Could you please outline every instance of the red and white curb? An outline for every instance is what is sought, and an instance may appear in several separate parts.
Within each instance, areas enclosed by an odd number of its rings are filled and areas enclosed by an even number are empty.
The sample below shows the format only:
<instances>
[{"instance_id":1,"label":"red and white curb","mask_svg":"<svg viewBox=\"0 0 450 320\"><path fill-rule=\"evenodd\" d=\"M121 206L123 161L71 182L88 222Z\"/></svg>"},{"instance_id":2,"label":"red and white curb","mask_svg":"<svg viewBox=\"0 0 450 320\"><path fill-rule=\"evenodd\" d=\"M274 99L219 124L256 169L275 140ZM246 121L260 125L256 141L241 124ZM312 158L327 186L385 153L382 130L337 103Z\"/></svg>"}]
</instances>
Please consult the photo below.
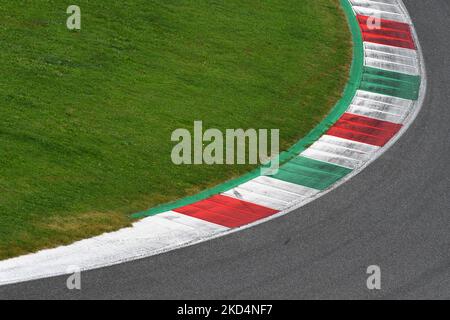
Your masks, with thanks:
<instances>
[{"instance_id":1,"label":"red and white curb","mask_svg":"<svg viewBox=\"0 0 450 320\"><path fill-rule=\"evenodd\" d=\"M364 40L364 72L362 84L345 113L329 130L306 150L280 168L281 173L271 177L261 176L228 191L201 201L134 222L132 227L77 242L71 245L50 249L0 262L0 285L66 274L70 267L76 266L82 270L89 270L147 257L208 240L241 230L286 214L308 203L329 192L357 174L389 148L402 134L414 119L421 108L425 92L426 78L421 51L409 16L401 0L350 0L356 18L359 22ZM381 17L381 30L366 28L367 16Z\"/></svg>"}]
</instances>

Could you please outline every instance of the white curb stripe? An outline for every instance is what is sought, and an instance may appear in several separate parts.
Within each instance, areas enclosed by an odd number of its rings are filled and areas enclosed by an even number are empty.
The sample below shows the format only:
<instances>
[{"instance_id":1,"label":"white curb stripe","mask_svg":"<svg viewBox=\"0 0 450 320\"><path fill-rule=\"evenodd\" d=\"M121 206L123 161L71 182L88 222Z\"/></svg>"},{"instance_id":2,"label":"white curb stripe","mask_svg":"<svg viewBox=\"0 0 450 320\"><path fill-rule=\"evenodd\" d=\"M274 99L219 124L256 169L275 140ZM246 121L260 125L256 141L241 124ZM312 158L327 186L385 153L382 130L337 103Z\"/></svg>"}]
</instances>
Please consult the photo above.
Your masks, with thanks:
<instances>
[{"instance_id":1,"label":"white curb stripe","mask_svg":"<svg viewBox=\"0 0 450 320\"><path fill-rule=\"evenodd\" d=\"M295 184L266 176L261 176L251 180L257 183L275 188L282 190L287 191L296 195L301 198L307 198L313 196L321 191L311 188Z\"/></svg>"},{"instance_id":2,"label":"white curb stripe","mask_svg":"<svg viewBox=\"0 0 450 320\"><path fill-rule=\"evenodd\" d=\"M296 194L286 191L267 185L263 185L253 181L248 182L243 184L238 187L241 189L246 190L266 197L272 199L282 202L289 203L299 199ZM258 202L257 204L261 205Z\"/></svg>"},{"instance_id":3,"label":"white curb stripe","mask_svg":"<svg viewBox=\"0 0 450 320\"><path fill-rule=\"evenodd\" d=\"M321 191L319 190L295 184L266 176L260 176L236 188L225 193L225 195L248 202L278 210L284 210L293 205L298 205L303 202L308 201Z\"/></svg>"},{"instance_id":4,"label":"white curb stripe","mask_svg":"<svg viewBox=\"0 0 450 320\"><path fill-rule=\"evenodd\" d=\"M265 184L261 184L252 180L240 186L240 188L249 191L283 202L290 203L294 201L298 200L299 196L297 194L287 191Z\"/></svg>"},{"instance_id":5,"label":"white curb stripe","mask_svg":"<svg viewBox=\"0 0 450 320\"><path fill-rule=\"evenodd\" d=\"M336 145L346 147L350 149L357 150L366 153L371 153L375 152L379 150L379 147L372 145L346 139L329 135L324 135L319 139L322 141Z\"/></svg>"},{"instance_id":6,"label":"white curb stripe","mask_svg":"<svg viewBox=\"0 0 450 320\"><path fill-rule=\"evenodd\" d=\"M420 73L419 65L416 50L406 49L375 44L364 42L365 50L365 60L364 62L365 66L391 71L413 75L419 75Z\"/></svg>"},{"instance_id":7,"label":"white curb stripe","mask_svg":"<svg viewBox=\"0 0 450 320\"><path fill-rule=\"evenodd\" d=\"M411 108L411 100L385 95L370 92L362 90L358 90L356 94L356 98L372 100L378 102L395 106L397 106L402 109Z\"/></svg>"},{"instance_id":8,"label":"white curb stripe","mask_svg":"<svg viewBox=\"0 0 450 320\"><path fill-rule=\"evenodd\" d=\"M154 216L155 219L163 219L171 222L180 224L184 226L190 227L196 230L200 231L204 234L212 234L224 231L228 229L226 227L205 221L172 211L168 211Z\"/></svg>"},{"instance_id":9,"label":"white curb stripe","mask_svg":"<svg viewBox=\"0 0 450 320\"><path fill-rule=\"evenodd\" d=\"M403 123L403 122L411 111L414 103L413 101L369 92L359 90L347 111L347 112L380 120L387 121L399 124Z\"/></svg>"},{"instance_id":10,"label":"white curb stripe","mask_svg":"<svg viewBox=\"0 0 450 320\"><path fill-rule=\"evenodd\" d=\"M406 23L410 23L409 16L405 15L403 9L398 4L396 0L379 0L375 1L363 0L350 0L351 3L356 14L367 16L371 16L378 17L383 19Z\"/></svg>"},{"instance_id":11,"label":"white curb stripe","mask_svg":"<svg viewBox=\"0 0 450 320\"><path fill-rule=\"evenodd\" d=\"M84 271L113 263L119 263L173 249L191 242L198 241L228 231L228 228L173 212L168 212L156 216L147 218L133 224L132 228L126 228L121 230L85 240L79 241L71 245L48 250L44 250L37 253L2 261L0 265L0 284L11 283L18 281L24 281L51 276L66 274L68 266L78 266Z\"/></svg>"},{"instance_id":12,"label":"white curb stripe","mask_svg":"<svg viewBox=\"0 0 450 320\"><path fill-rule=\"evenodd\" d=\"M416 61L416 66L418 63L418 55L416 50L405 48L391 46L380 44L369 42L365 42L363 43L364 47L364 51L370 50L371 51L376 51L390 55L403 57L412 58Z\"/></svg>"},{"instance_id":13,"label":"white curb stripe","mask_svg":"<svg viewBox=\"0 0 450 320\"><path fill-rule=\"evenodd\" d=\"M353 169L355 169L361 166L370 159L372 153L379 149L375 145L369 152L362 143L340 138L336 139L331 139L331 136L326 136L325 139L320 139L309 148L302 153L301 155L312 159L337 165ZM365 150L360 150L364 148Z\"/></svg>"},{"instance_id":14,"label":"white curb stripe","mask_svg":"<svg viewBox=\"0 0 450 320\"><path fill-rule=\"evenodd\" d=\"M272 209L281 211L289 207L289 203L286 201L274 198L266 195L262 193L258 193L257 191L252 191L239 187L235 188L221 194L240 200L241 200L262 206Z\"/></svg>"}]
</instances>

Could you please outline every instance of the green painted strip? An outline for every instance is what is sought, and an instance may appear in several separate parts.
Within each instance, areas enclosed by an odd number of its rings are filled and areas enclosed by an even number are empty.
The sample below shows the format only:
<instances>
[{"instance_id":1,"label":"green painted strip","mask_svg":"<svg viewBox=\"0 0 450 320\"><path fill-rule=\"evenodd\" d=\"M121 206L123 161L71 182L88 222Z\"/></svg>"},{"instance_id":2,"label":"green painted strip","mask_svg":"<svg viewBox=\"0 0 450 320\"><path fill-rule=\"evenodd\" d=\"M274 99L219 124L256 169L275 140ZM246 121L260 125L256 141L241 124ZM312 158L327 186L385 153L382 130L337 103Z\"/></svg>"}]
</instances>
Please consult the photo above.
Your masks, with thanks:
<instances>
[{"instance_id":1,"label":"green painted strip","mask_svg":"<svg viewBox=\"0 0 450 320\"><path fill-rule=\"evenodd\" d=\"M322 136L342 115L347 110L360 86L362 79L364 55L363 43L361 31L351 6L348 0L340 0L344 12L347 18L352 35L353 47L353 58L349 80L346 86L342 97L333 108L326 118L302 139L287 151L280 153L279 160L281 164L285 163L292 159L305 150ZM194 203L208 198L214 195L225 192L253 179L260 175L260 168L253 171L237 179L232 180L197 194L193 196L187 197L171 203L161 205L143 212L132 215L133 218L140 218L154 215Z\"/></svg>"},{"instance_id":2,"label":"green painted strip","mask_svg":"<svg viewBox=\"0 0 450 320\"><path fill-rule=\"evenodd\" d=\"M350 172L352 171L352 170L341 166L312 159L303 156L299 156L290 161L290 163L294 163L294 164L310 168L319 171L324 171L337 176L342 177L346 175Z\"/></svg>"},{"instance_id":3,"label":"green painted strip","mask_svg":"<svg viewBox=\"0 0 450 320\"><path fill-rule=\"evenodd\" d=\"M353 59L350 73L350 77L345 89L342 97L323 121L318 125L305 137L287 151L291 158L306 150L311 145L315 142L337 121L348 108L355 96L357 91L360 87L362 79L364 60L364 50L361 30L352 8L348 0L341 0L341 5L346 15L352 35L353 47ZM281 159L286 160L282 156Z\"/></svg>"},{"instance_id":4,"label":"green painted strip","mask_svg":"<svg viewBox=\"0 0 450 320\"><path fill-rule=\"evenodd\" d=\"M368 67L364 67L363 76L361 84L361 90L398 97L411 100L418 100L421 81L421 77L390 71Z\"/></svg>"},{"instance_id":5,"label":"green painted strip","mask_svg":"<svg viewBox=\"0 0 450 320\"><path fill-rule=\"evenodd\" d=\"M351 172L352 170L350 169L327 163L299 156L282 166L277 174L273 176L273 178L300 185L319 190L324 190L326 189Z\"/></svg>"}]
</instances>

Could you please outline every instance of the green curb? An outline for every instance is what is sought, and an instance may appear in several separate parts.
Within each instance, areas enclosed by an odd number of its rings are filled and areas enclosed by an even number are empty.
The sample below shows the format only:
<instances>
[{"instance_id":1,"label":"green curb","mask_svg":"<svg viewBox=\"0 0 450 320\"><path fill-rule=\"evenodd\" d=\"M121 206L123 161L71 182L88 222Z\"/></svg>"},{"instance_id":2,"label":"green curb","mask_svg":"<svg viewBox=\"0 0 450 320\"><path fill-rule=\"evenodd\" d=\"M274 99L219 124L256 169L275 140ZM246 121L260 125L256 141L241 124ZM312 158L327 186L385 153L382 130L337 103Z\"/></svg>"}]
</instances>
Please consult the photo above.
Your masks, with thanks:
<instances>
[{"instance_id":1,"label":"green curb","mask_svg":"<svg viewBox=\"0 0 450 320\"><path fill-rule=\"evenodd\" d=\"M363 76L361 84L361 90L397 97L410 100L418 100L421 81L421 77L390 71L368 67L364 67Z\"/></svg>"},{"instance_id":2,"label":"green curb","mask_svg":"<svg viewBox=\"0 0 450 320\"><path fill-rule=\"evenodd\" d=\"M282 166L277 174L272 176L274 178L299 185L301 185L318 190L324 190L326 189L351 172L353 170L328 163L327 163L299 156L290 161Z\"/></svg>"}]
</instances>

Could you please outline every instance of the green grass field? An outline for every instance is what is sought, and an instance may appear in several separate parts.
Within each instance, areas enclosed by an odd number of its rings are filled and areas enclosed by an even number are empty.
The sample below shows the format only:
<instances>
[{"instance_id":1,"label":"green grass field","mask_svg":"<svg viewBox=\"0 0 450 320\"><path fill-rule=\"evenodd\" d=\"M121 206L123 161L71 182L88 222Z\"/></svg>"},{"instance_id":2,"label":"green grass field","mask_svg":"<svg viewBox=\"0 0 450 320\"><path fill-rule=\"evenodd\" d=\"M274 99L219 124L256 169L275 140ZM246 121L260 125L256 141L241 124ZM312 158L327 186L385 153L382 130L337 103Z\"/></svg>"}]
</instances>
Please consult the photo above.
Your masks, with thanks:
<instances>
[{"instance_id":1,"label":"green grass field","mask_svg":"<svg viewBox=\"0 0 450 320\"><path fill-rule=\"evenodd\" d=\"M280 128L282 148L287 148L303 136L319 122L339 98L347 79L351 56L350 34L338 0L130 0L76 1L82 12L82 31L73 33L66 28L68 2L60 0L35 1L1 0L0 59L0 259L6 258L70 242L130 225L132 213L194 193L245 173L250 166L174 166L171 161L171 132L177 128L192 128L194 120L203 120L204 126L210 128Z\"/></svg>"}]
</instances>

